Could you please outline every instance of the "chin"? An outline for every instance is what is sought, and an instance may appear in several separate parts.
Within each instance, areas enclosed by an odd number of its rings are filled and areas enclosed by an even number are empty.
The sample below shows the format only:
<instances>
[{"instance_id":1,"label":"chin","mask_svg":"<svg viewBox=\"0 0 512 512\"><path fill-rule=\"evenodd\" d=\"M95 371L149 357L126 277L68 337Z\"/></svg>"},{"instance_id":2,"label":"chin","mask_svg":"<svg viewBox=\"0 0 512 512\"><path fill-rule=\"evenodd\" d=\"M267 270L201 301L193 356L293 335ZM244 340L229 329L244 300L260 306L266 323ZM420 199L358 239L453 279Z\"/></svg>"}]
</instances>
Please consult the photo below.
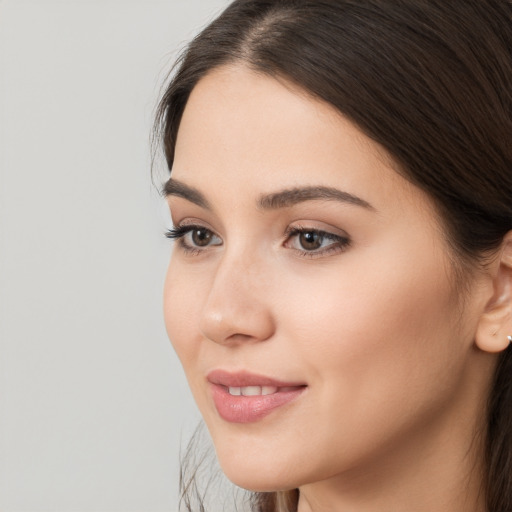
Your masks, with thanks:
<instances>
[{"instance_id":1,"label":"chin","mask_svg":"<svg viewBox=\"0 0 512 512\"><path fill-rule=\"evenodd\" d=\"M280 475L276 475L272 472L267 474L267 468L263 467L253 468L247 468L235 470L227 469L221 464L221 468L228 479L237 486L249 491L258 492L271 492L288 490L298 487L290 482L293 480L289 480Z\"/></svg>"},{"instance_id":2,"label":"chin","mask_svg":"<svg viewBox=\"0 0 512 512\"><path fill-rule=\"evenodd\" d=\"M298 474L297 469L305 466L301 463L288 462L288 457L278 454L270 449L268 454L260 451L257 457L251 450L236 450L229 446L215 447L220 466L223 472L230 481L236 485L249 491L262 492L270 492L287 490L297 488L309 479L304 475Z\"/></svg>"}]
</instances>

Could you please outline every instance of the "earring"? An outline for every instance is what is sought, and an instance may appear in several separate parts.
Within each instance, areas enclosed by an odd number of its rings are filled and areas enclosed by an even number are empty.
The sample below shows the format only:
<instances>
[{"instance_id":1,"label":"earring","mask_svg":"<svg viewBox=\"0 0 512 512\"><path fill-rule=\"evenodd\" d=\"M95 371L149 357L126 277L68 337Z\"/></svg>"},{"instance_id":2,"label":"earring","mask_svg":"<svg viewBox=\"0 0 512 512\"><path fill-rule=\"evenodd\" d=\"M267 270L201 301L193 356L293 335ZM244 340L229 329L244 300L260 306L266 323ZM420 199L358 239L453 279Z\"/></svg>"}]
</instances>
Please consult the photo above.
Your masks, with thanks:
<instances>
[{"instance_id":1,"label":"earring","mask_svg":"<svg viewBox=\"0 0 512 512\"><path fill-rule=\"evenodd\" d=\"M507 338L509 342L509 344L512 344L512 336L508 336Z\"/></svg>"}]
</instances>

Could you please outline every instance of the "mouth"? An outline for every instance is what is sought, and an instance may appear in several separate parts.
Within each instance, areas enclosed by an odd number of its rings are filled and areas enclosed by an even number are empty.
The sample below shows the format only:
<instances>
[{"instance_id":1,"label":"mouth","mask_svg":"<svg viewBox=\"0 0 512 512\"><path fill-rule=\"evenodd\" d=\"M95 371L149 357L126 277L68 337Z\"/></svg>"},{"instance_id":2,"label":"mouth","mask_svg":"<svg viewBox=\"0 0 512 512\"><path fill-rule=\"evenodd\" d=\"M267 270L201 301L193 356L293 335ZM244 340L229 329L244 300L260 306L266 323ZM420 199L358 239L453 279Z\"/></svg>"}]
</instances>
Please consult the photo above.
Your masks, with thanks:
<instances>
[{"instance_id":1,"label":"mouth","mask_svg":"<svg viewBox=\"0 0 512 512\"><path fill-rule=\"evenodd\" d=\"M296 382L284 382L264 376L244 372L232 373L221 370L216 370L209 373L207 377L214 405L220 417L229 423L252 423L262 419L271 413L295 400L304 392L307 387L306 383Z\"/></svg>"},{"instance_id":2,"label":"mouth","mask_svg":"<svg viewBox=\"0 0 512 512\"><path fill-rule=\"evenodd\" d=\"M274 394L280 392L292 391L300 386L293 387L293 386L278 387L274 386L247 386L239 387L233 386L235 387L228 387L226 388L229 394L233 396L266 396Z\"/></svg>"}]
</instances>

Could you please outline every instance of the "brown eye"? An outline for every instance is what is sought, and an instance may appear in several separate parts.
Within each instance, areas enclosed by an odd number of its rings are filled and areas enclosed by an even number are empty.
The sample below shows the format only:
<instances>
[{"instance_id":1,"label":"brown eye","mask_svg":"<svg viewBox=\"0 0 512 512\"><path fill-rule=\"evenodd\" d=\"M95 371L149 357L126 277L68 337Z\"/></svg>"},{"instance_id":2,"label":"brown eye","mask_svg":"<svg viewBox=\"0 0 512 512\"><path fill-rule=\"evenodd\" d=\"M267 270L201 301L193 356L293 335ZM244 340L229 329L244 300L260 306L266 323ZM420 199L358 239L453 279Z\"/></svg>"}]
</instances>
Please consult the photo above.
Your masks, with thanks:
<instances>
[{"instance_id":1,"label":"brown eye","mask_svg":"<svg viewBox=\"0 0 512 512\"><path fill-rule=\"evenodd\" d=\"M199 247L203 247L208 246L211 242L213 237L213 233L209 230L204 228L200 228L198 229L194 229L191 233L191 238L194 245Z\"/></svg>"},{"instance_id":2,"label":"brown eye","mask_svg":"<svg viewBox=\"0 0 512 512\"><path fill-rule=\"evenodd\" d=\"M299 243L302 248L309 251L319 249L322 245L324 238L323 234L317 231L304 231L299 234Z\"/></svg>"},{"instance_id":3,"label":"brown eye","mask_svg":"<svg viewBox=\"0 0 512 512\"><path fill-rule=\"evenodd\" d=\"M284 246L291 249L298 251L301 256L313 258L316 257L326 257L330 255L334 255L344 251L350 246L350 239L346 236L339 235L329 232L312 228L293 228L288 231Z\"/></svg>"},{"instance_id":4,"label":"brown eye","mask_svg":"<svg viewBox=\"0 0 512 512\"><path fill-rule=\"evenodd\" d=\"M210 247L222 245L222 239L211 230L203 226L197 225L183 225L175 228L171 229L166 233L166 237L170 239L178 242L178 247L186 253L192 254L196 254L210 249Z\"/></svg>"}]
</instances>

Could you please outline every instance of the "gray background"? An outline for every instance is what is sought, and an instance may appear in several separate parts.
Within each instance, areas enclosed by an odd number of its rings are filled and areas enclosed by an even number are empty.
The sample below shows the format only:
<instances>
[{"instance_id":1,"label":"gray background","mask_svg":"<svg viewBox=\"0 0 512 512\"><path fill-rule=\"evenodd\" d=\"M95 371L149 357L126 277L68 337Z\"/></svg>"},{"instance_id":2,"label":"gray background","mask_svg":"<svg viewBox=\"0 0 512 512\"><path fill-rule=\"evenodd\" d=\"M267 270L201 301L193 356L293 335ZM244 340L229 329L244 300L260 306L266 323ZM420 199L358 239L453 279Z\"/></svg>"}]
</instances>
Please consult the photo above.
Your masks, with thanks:
<instances>
[{"instance_id":1,"label":"gray background","mask_svg":"<svg viewBox=\"0 0 512 512\"><path fill-rule=\"evenodd\" d=\"M177 511L178 450L199 419L182 373L166 336L161 313L162 282L171 247L162 235L169 222L161 201L149 178L149 132L159 87L179 47L228 3L224 0L0 0L0 511L5 512Z\"/></svg>"}]
</instances>

